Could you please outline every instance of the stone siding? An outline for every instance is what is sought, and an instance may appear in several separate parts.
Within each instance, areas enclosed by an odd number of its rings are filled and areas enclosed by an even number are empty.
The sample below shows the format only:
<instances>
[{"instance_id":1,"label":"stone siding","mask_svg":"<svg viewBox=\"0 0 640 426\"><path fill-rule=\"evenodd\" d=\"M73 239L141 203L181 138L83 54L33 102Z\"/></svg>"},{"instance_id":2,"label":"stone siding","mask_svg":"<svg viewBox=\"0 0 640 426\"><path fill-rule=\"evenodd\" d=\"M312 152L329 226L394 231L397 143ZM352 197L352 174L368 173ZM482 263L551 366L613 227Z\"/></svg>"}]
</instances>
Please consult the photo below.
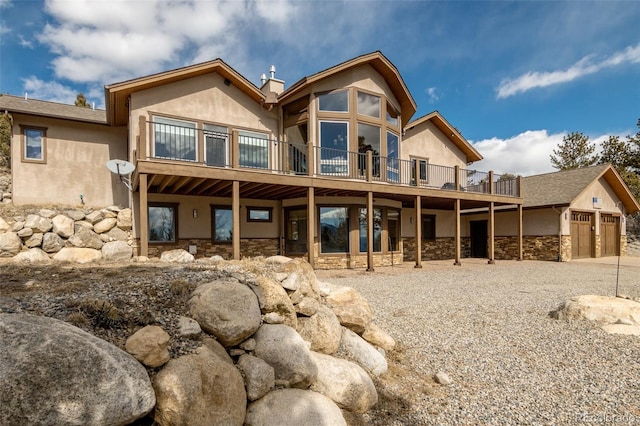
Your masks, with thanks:
<instances>
[{"instance_id":1,"label":"stone siding","mask_svg":"<svg viewBox=\"0 0 640 426\"><path fill-rule=\"evenodd\" d=\"M179 239L178 243L170 244L156 244L150 243L148 247L148 253L149 257L160 257L162 252L175 249L183 249L188 251L190 245L196 245L196 258L210 257L216 255L222 256L225 259L233 259L233 248L231 244L226 244L214 243L209 239ZM240 244L240 251L241 257L253 257L264 256L266 257L280 254L279 243L279 239L275 238L257 239L241 239ZM137 241L138 252L139 254L139 241Z\"/></svg>"},{"instance_id":2,"label":"stone siding","mask_svg":"<svg viewBox=\"0 0 640 426\"><path fill-rule=\"evenodd\" d=\"M315 269L342 269L363 268L367 268L367 254L366 254L351 255L347 254L337 255L324 255L315 258ZM373 263L374 268L377 267L397 265L401 265L404 260L402 253L393 253L393 255L389 253L382 254L380 253L373 253Z\"/></svg>"},{"instance_id":3,"label":"stone siding","mask_svg":"<svg viewBox=\"0 0 640 426\"><path fill-rule=\"evenodd\" d=\"M455 259L455 238L451 237L444 238L437 238L433 241L422 241L421 248L421 257L422 261ZM416 249L415 238L403 238L404 256L404 261L416 261L415 251ZM470 238L464 236L461 240L461 258L465 258L470 256Z\"/></svg>"}]
</instances>

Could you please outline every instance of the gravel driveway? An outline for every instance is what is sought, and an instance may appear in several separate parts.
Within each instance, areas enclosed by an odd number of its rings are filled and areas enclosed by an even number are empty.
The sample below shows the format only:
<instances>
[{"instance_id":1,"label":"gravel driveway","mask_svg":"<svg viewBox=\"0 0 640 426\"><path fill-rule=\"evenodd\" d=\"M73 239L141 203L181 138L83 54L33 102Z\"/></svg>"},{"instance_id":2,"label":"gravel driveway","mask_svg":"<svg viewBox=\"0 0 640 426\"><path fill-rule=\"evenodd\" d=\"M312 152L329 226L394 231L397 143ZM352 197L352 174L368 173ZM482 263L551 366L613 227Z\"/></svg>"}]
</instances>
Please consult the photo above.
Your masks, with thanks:
<instances>
[{"instance_id":1,"label":"gravel driveway","mask_svg":"<svg viewBox=\"0 0 640 426\"><path fill-rule=\"evenodd\" d=\"M394 268L379 268L373 273L358 271L317 271L321 280L354 287L368 299L376 315L376 322L398 341L397 350L390 354L390 371L377 383L381 400L374 410L351 423L395 425L506 425L640 424L640 337L610 335L588 322L564 322L549 318L548 313L570 296L589 294L615 295L617 257L599 262L579 261L565 263L500 261L495 265L487 265L486 260L464 259L461 267L453 266L450 261L425 262L419 271L410 264ZM640 297L640 258L622 258L619 293ZM454 382L447 386L436 384L432 376L438 372L446 372Z\"/></svg>"}]
</instances>

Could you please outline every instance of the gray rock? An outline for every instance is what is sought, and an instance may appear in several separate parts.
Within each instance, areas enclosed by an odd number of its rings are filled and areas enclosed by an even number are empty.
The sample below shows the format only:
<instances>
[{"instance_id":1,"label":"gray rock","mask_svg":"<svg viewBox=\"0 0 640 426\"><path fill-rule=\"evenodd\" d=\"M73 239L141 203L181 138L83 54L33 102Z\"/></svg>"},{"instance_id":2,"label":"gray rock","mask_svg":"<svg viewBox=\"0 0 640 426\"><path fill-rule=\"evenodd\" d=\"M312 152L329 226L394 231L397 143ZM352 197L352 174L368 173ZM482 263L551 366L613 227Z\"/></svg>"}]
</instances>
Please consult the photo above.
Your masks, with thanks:
<instances>
[{"instance_id":1,"label":"gray rock","mask_svg":"<svg viewBox=\"0 0 640 426\"><path fill-rule=\"evenodd\" d=\"M106 242L102 248L102 258L106 261L110 262L127 261L131 260L133 252L133 249L125 241L121 241Z\"/></svg>"},{"instance_id":2,"label":"gray rock","mask_svg":"<svg viewBox=\"0 0 640 426\"><path fill-rule=\"evenodd\" d=\"M271 312L264 315L263 318L264 323L271 324L283 324L285 320L281 315L275 312Z\"/></svg>"},{"instance_id":3,"label":"gray rock","mask_svg":"<svg viewBox=\"0 0 640 426\"><path fill-rule=\"evenodd\" d=\"M101 252L97 250L89 248L65 247L58 252L53 256L53 260L64 262L80 263L80 264L97 262L97 261L101 260L102 256Z\"/></svg>"},{"instance_id":4,"label":"gray rock","mask_svg":"<svg viewBox=\"0 0 640 426\"><path fill-rule=\"evenodd\" d=\"M48 232L44 234L42 242L42 248L45 252L50 253L55 253L60 251L64 246L64 242L61 237L57 234L52 232Z\"/></svg>"},{"instance_id":5,"label":"gray rock","mask_svg":"<svg viewBox=\"0 0 640 426\"><path fill-rule=\"evenodd\" d=\"M256 347L253 354L262 359L274 368L277 382L286 386L305 389L316 380L318 370L307 345L300 335L291 327L284 325L273 325L265 324L255 333Z\"/></svg>"},{"instance_id":6,"label":"gray rock","mask_svg":"<svg viewBox=\"0 0 640 426\"><path fill-rule=\"evenodd\" d=\"M160 326L149 325L144 327L137 331L126 340L125 345L125 350L141 362L146 365L153 368L159 367L165 364L170 358L168 349L170 337Z\"/></svg>"},{"instance_id":7,"label":"gray rock","mask_svg":"<svg viewBox=\"0 0 640 426\"><path fill-rule=\"evenodd\" d=\"M126 208L118 212L117 217L117 227L124 231L128 231L132 229L132 212L130 208Z\"/></svg>"},{"instance_id":8,"label":"gray rock","mask_svg":"<svg viewBox=\"0 0 640 426\"><path fill-rule=\"evenodd\" d=\"M354 360L355 362L369 372L376 376L383 374L387 371L388 367L386 360L382 354L366 341L352 331L343 327L342 337L339 350L348 354L350 359Z\"/></svg>"},{"instance_id":9,"label":"gray rock","mask_svg":"<svg viewBox=\"0 0 640 426\"><path fill-rule=\"evenodd\" d=\"M202 330L198 322L188 317L180 316L178 319L178 332L180 336L190 337L194 337L199 336Z\"/></svg>"},{"instance_id":10,"label":"gray rock","mask_svg":"<svg viewBox=\"0 0 640 426\"><path fill-rule=\"evenodd\" d=\"M93 229L97 234L101 234L105 233L109 231L116 226L117 220L114 218L106 218L94 224L93 225L94 229Z\"/></svg>"},{"instance_id":11,"label":"gray rock","mask_svg":"<svg viewBox=\"0 0 640 426\"><path fill-rule=\"evenodd\" d=\"M38 232L39 233L34 233L26 240L25 240L24 244L27 248L31 248L40 247L42 244L43 238L43 234Z\"/></svg>"},{"instance_id":12,"label":"gray rock","mask_svg":"<svg viewBox=\"0 0 640 426\"><path fill-rule=\"evenodd\" d=\"M266 276L259 276L250 286L258 298L262 312L267 314L272 313L279 314L283 319L284 323L294 328L297 326L297 318L294 306L283 287L276 281L270 277Z\"/></svg>"},{"instance_id":13,"label":"gray rock","mask_svg":"<svg viewBox=\"0 0 640 426\"><path fill-rule=\"evenodd\" d=\"M295 271L288 275L288 277L281 282L283 287L284 288L288 290L295 291L299 289L300 287L300 282L298 281L299 277L298 273Z\"/></svg>"},{"instance_id":14,"label":"gray rock","mask_svg":"<svg viewBox=\"0 0 640 426\"><path fill-rule=\"evenodd\" d=\"M104 215L101 211L97 210L87 214L86 213L85 220L93 225L94 225L104 219Z\"/></svg>"},{"instance_id":15,"label":"gray rock","mask_svg":"<svg viewBox=\"0 0 640 426\"><path fill-rule=\"evenodd\" d=\"M347 426L346 422L339 407L328 398L316 392L297 389L278 389L268 393L262 398L248 405L245 426L302 425L325 426Z\"/></svg>"},{"instance_id":16,"label":"gray rock","mask_svg":"<svg viewBox=\"0 0 640 426\"><path fill-rule=\"evenodd\" d=\"M87 227L81 226L76 226L76 230L75 234L68 239L68 242L72 245L76 247L83 248L90 248L94 249L99 250L103 247L104 243L96 233L91 229ZM76 225L79 223L82 223L77 221Z\"/></svg>"},{"instance_id":17,"label":"gray rock","mask_svg":"<svg viewBox=\"0 0 640 426\"><path fill-rule=\"evenodd\" d=\"M101 235L106 235L109 239L111 241L127 241L129 237L128 233L117 227L115 227L106 233Z\"/></svg>"},{"instance_id":18,"label":"gray rock","mask_svg":"<svg viewBox=\"0 0 640 426\"><path fill-rule=\"evenodd\" d=\"M34 233L32 229L30 228L23 227L23 228L18 231L17 230L17 235L22 238L26 238L31 237Z\"/></svg>"},{"instance_id":19,"label":"gray rock","mask_svg":"<svg viewBox=\"0 0 640 426\"><path fill-rule=\"evenodd\" d=\"M191 263L195 260L194 256L189 253L185 250L181 249L177 249L173 250L169 250L161 253L160 261L175 263Z\"/></svg>"},{"instance_id":20,"label":"gray rock","mask_svg":"<svg viewBox=\"0 0 640 426\"><path fill-rule=\"evenodd\" d=\"M52 231L53 232L64 238L69 238L74 232L74 220L64 215L59 214L54 217L52 221L53 226Z\"/></svg>"},{"instance_id":21,"label":"gray rock","mask_svg":"<svg viewBox=\"0 0 640 426\"><path fill-rule=\"evenodd\" d=\"M263 360L251 355L245 354L240 356L237 365L243 375L247 393L247 397L250 401L254 401L262 397L274 388L275 384L275 373L273 368Z\"/></svg>"},{"instance_id":22,"label":"gray rock","mask_svg":"<svg viewBox=\"0 0 640 426\"><path fill-rule=\"evenodd\" d=\"M357 333L362 333L373 319L373 313L366 299L360 295L357 291L350 287L340 287L333 290L325 299L328 304L339 319L341 324Z\"/></svg>"},{"instance_id":23,"label":"gray rock","mask_svg":"<svg viewBox=\"0 0 640 426\"><path fill-rule=\"evenodd\" d=\"M395 345L395 340L387 333L375 324L376 323L371 322L367 326L365 330L361 335L363 339L376 346L380 347L386 351L390 351L394 349Z\"/></svg>"},{"instance_id":24,"label":"gray rock","mask_svg":"<svg viewBox=\"0 0 640 426\"><path fill-rule=\"evenodd\" d=\"M13 260L17 262L32 263L42 263L50 261L49 256L45 252L38 248L32 248L30 249L19 253L13 257Z\"/></svg>"},{"instance_id":25,"label":"gray rock","mask_svg":"<svg viewBox=\"0 0 640 426\"><path fill-rule=\"evenodd\" d=\"M145 368L132 357L113 345L67 323L51 318L17 314L0 314L0 407L0 425L25 425L29 424L52 425L119 425L128 424L146 415L155 406L155 395Z\"/></svg>"},{"instance_id":26,"label":"gray rock","mask_svg":"<svg viewBox=\"0 0 640 426\"><path fill-rule=\"evenodd\" d=\"M191 315L200 325L202 329L215 336L225 346L234 346L253 334L260 326L261 315L257 298L253 292L245 285L233 282L222 282L218 281L198 286L193 293L189 303Z\"/></svg>"},{"instance_id":27,"label":"gray rock","mask_svg":"<svg viewBox=\"0 0 640 426\"><path fill-rule=\"evenodd\" d=\"M279 255L274 255L276 256L271 256L266 258L264 263L271 264L284 264L292 261L293 259L288 257Z\"/></svg>"},{"instance_id":28,"label":"gray rock","mask_svg":"<svg viewBox=\"0 0 640 426\"><path fill-rule=\"evenodd\" d=\"M4 219L5 218L0 217L0 233L2 233L7 231L12 228L11 227ZM16 231L15 231L13 232L18 232Z\"/></svg>"},{"instance_id":29,"label":"gray rock","mask_svg":"<svg viewBox=\"0 0 640 426\"><path fill-rule=\"evenodd\" d=\"M245 342L240 343L239 347L247 351L254 351L256 346L256 344L255 339L251 338L248 339L244 341Z\"/></svg>"},{"instance_id":30,"label":"gray rock","mask_svg":"<svg viewBox=\"0 0 640 426\"><path fill-rule=\"evenodd\" d=\"M31 228L36 231L43 233L49 232L53 228L53 224L51 220L47 218L42 217L38 215L31 214L27 216L25 223L25 227Z\"/></svg>"},{"instance_id":31,"label":"gray rock","mask_svg":"<svg viewBox=\"0 0 640 426\"><path fill-rule=\"evenodd\" d=\"M13 257L21 251L22 247L22 241L18 235L14 232L6 232L1 234L0 235L0 257Z\"/></svg>"},{"instance_id":32,"label":"gray rock","mask_svg":"<svg viewBox=\"0 0 640 426\"><path fill-rule=\"evenodd\" d=\"M49 209L41 209L38 213L41 217L49 219L53 218L57 213L56 212L56 211Z\"/></svg>"},{"instance_id":33,"label":"gray rock","mask_svg":"<svg viewBox=\"0 0 640 426\"><path fill-rule=\"evenodd\" d=\"M378 397L376 389L373 382L367 373L359 366L349 361L332 357L328 355L312 352L312 355L318 367L318 376L316 382L311 385L311 390L318 392L326 396L336 403L342 408L352 412L363 413L367 411L377 403Z\"/></svg>"},{"instance_id":34,"label":"gray rock","mask_svg":"<svg viewBox=\"0 0 640 426\"><path fill-rule=\"evenodd\" d=\"M308 318L298 318L298 331L304 340L310 342L310 350L328 354L333 354L338 350L342 336L342 328L338 319L334 313L328 308L324 306L320 306L315 314Z\"/></svg>"},{"instance_id":35,"label":"gray rock","mask_svg":"<svg viewBox=\"0 0 640 426\"><path fill-rule=\"evenodd\" d=\"M297 313L305 316L309 317L315 314L321 306L319 301L315 299L307 297L303 297L303 298L299 303L295 305L295 309Z\"/></svg>"},{"instance_id":36,"label":"gray rock","mask_svg":"<svg viewBox=\"0 0 640 426\"><path fill-rule=\"evenodd\" d=\"M66 216L67 216L75 221L80 221L84 219L86 214L82 211L77 209L72 209L74 210L68 210L64 212Z\"/></svg>"},{"instance_id":37,"label":"gray rock","mask_svg":"<svg viewBox=\"0 0 640 426\"><path fill-rule=\"evenodd\" d=\"M154 421L160 426L183 425L213 426L218 425L242 425L246 414L246 394L241 374L223 351L224 355L205 344L196 353L170 360L156 376L154 383L157 399Z\"/></svg>"},{"instance_id":38,"label":"gray rock","mask_svg":"<svg viewBox=\"0 0 640 426\"><path fill-rule=\"evenodd\" d=\"M14 232L18 232L21 231L24 227L25 222L23 221L17 221L11 226L11 230ZM2 231L0 231L0 232L4 232Z\"/></svg>"},{"instance_id":39,"label":"gray rock","mask_svg":"<svg viewBox=\"0 0 640 426\"><path fill-rule=\"evenodd\" d=\"M453 382L447 373L440 371L441 372L437 372L434 376L435 381L440 384L445 385L449 385L453 383Z\"/></svg>"}]
</instances>

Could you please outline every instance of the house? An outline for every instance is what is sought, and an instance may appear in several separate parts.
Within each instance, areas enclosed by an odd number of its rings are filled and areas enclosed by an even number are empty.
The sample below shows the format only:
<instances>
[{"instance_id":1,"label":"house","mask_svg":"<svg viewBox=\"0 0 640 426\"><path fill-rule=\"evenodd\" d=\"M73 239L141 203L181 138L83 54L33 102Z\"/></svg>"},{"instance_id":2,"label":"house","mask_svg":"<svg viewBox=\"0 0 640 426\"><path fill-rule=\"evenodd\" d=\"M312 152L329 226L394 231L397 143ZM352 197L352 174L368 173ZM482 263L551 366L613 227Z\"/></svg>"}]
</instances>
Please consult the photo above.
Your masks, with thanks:
<instances>
[{"instance_id":1,"label":"house","mask_svg":"<svg viewBox=\"0 0 640 426\"><path fill-rule=\"evenodd\" d=\"M186 248L199 257L219 254L226 258L279 254L307 258L315 268L348 268L398 264L410 259L420 268L422 259L453 259L459 265L464 249L462 214L468 209L489 208L488 259L493 262L494 210L502 206L516 206L516 216L523 213L519 179L503 179L494 173L473 171L468 166L483 157L438 111L411 121L417 107L397 68L382 53L373 51L303 78L285 89L285 83L275 78L274 67L259 88L219 59L105 86L105 111L100 111L5 95L0 98L0 109L13 115L12 164L15 204L49 203L103 207L114 204L133 208L135 250L140 255L156 256L167 249ZM104 165L110 159L126 159L135 166L129 191ZM517 219L509 231L522 236L522 222ZM521 245L516 244L516 258L522 255Z\"/></svg>"},{"instance_id":2,"label":"house","mask_svg":"<svg viewBox=\"0 0 640 426\"><path fill-rule=\"evenodd\" d=\"M626 247L626 236L625 215L640 212L640 206L615 169L609 163L594 166L524 177L522 181L523 213L523 233L524 259L562 261L583 258L624 255ZM517 219L517 212L510 208L495 211L496 226L495 237L496 257L502 259L516 258L518 239L512 228ZM470 231L470 257L486 257L483 247L487 245L486 232L482 232L488 221L487 214L470 213L464 216L463 223L468 223Z\"/></svg>"}]
</instances>

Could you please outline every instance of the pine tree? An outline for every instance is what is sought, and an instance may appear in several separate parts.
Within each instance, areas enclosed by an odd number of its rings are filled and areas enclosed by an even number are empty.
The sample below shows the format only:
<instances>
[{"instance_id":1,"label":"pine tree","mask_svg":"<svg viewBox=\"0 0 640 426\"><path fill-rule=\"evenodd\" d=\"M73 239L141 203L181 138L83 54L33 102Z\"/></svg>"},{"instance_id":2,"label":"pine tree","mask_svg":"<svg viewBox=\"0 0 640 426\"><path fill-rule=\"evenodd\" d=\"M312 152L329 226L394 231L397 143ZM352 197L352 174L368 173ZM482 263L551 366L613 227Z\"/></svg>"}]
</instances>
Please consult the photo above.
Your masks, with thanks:
<instances>
[{"instance_id":1,"label":"pine tree","mask_svg":"<svg viewBox=\"0 0 640 426\"><path fill-rule=\"evenodd\" d=\"M594 143L589 141L589 137L579 132L573 132L563 137L563 143L558 145L558 148L553 150L553 154L549 156L552 166L560 170L567 170L594 165L598 160L598 156L594 154L596 147Z\"/></svg>"},{"instance_id":2,"label":"pine tree","mask_svg":"<svg viewBox=\"0 0 640 426\"><path fill-rule=\"evenodd\" d=\"M12 116L6 112L0 115L0 167L11 167L11 146L12 124Z\"/></svg>"},{"instance_id":3,"label":"pine tree","mask_svg":"<svg viewBox=\"0 0 640 426\"><path fill-rule=\"evenodd\" d=\"M86 98L82 92L78 93L77 97L75 101L75 105L78 106L88 108L92 107L87 103L87 102Z\"/></svg>"}]
</instances>

